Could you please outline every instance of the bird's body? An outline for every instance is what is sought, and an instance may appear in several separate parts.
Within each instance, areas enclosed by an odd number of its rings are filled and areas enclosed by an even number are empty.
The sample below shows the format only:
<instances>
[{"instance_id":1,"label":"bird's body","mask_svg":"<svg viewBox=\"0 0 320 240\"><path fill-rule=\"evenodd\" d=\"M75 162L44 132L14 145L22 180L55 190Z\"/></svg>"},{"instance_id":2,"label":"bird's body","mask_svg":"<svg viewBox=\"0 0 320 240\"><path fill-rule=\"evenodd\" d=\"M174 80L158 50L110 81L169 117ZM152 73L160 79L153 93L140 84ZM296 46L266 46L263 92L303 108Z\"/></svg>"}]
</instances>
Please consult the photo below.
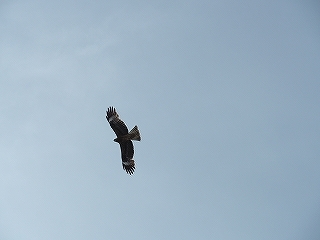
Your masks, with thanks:
<instances>
[{"instance_id":1,"label":"bird's body","mask_svg":"<svg viewBox=\"0 0 320 240\"><path fill-rule=\"evenodd\" d=\"M141 140L139 131L136 125L128 134L120 136L114 139L114 141L120 143L125 142L130 140L134 140L139 141Z\"/></svg>"},{"instance_id":2,"label":"bird's body","mask_svg":"<svg viewBox=\"0 0 320 240\"><path fill-rule=\"evenodd\" d=\"M134 151L132 140L140 141L141 140L140 133L137 126L135 126L129 133L127 127L123 121L119 118L119 116L116 111L114 107L109 107L107 111L106 117L111 127L114 131L117 136L118 137L114 139L114 141L119 143L120 144L121 154L123 169L130 175L134 173L135 167L135 163L133 159Z\"/></svg>"}]
</instances>

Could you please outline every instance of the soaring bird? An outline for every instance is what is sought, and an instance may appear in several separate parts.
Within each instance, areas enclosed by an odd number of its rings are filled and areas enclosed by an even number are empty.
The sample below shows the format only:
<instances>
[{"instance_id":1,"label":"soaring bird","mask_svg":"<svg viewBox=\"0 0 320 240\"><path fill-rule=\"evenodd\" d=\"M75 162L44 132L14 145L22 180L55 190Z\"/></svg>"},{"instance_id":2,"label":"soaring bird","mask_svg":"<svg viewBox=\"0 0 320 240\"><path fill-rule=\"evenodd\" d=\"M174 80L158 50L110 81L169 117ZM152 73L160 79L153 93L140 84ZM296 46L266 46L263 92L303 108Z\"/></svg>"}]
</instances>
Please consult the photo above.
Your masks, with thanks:
<instances>
[{"instance_id":1,"label":"soaring bird","mask_svg":"<svg viewBox=\"0 0 320 240\"><path fill-rule=\"evenodd\" d=\"M106 118L117 137L114 141L119 143L120 144L122 164L124 170L130 175L134 173L135 167L135 162L133 158L134 153L134 149L132 140L140 141L141 140L140 133L137 126L135 126L129 133L127 127L125 123L120 119L118 114L117 113L115 108L111 106L107 109L106 114Z\"/></svg>"}]
</instances>

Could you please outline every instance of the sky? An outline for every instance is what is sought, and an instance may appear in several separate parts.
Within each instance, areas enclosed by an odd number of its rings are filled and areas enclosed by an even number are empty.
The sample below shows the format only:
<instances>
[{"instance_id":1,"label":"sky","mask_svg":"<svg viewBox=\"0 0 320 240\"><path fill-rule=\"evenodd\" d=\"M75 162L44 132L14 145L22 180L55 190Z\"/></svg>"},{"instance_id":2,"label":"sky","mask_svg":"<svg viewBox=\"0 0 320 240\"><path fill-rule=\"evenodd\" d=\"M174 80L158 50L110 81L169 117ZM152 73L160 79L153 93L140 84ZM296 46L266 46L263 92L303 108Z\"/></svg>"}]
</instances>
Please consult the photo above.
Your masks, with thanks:
<instances>
[{"instance_id":1,"label":"sky","mask_svg":"<svg viewBox=\"0 0 320 240\"><path fill-rule=\"evenodd\" d=\"M5 0L0 2L0 111L0 240L139 239L213 239L236 240L242 239L313 240L320 239L320 66L320 4L316 1L281 0L273 1L198 0L144 1L113 0L107 1L73 1ZM135 174L130 176L122 169L119 145L113 141L115 135L105 118L105 110L113 105L129 128L138 125L143 140L134 143L136 168Z\"/></svg>"}]
</instances>

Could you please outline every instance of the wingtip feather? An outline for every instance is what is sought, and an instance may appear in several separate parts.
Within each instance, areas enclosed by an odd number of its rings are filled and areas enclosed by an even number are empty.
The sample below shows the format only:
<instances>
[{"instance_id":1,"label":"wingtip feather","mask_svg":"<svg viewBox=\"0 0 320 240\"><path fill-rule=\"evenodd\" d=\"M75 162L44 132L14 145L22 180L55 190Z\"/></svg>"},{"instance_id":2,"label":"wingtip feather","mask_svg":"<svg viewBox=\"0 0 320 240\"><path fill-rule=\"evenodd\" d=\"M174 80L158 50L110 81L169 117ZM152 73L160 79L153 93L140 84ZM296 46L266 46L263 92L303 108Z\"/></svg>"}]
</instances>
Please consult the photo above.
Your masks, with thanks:
<instances>
[{"instance_id":1,"label":"wingtip feather","mask_svg":"<svg viewBox=\"0 0 320 240\"><path fill-rule=\"evenodd\" d=\"M133 159L128 162L122 162L123 169L129 174L132 175L134 173L135 169L135 163Z\"/></svg>"}]
</instances>

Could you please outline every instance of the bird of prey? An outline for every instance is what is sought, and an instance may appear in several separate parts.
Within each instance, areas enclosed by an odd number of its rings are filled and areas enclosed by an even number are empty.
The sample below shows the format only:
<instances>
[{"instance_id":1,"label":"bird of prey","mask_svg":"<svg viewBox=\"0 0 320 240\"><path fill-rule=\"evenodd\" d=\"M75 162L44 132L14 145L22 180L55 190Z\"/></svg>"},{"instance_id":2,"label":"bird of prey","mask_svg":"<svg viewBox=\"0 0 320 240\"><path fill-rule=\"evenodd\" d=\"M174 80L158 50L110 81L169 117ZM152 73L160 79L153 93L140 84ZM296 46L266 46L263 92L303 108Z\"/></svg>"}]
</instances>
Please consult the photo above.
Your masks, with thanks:
<instances>
[{"instance_id":1,"label":"bird of prey","mask_svg":"<svg viewBox=\"0 0 320 240\"><path fill-rule=\"evenodd\" d=\"M109 107L107 110L106 114L106 118L117 137L114 141L119 143L120 144L122 163L123 169L130 175L134 173L135 167L135 163L133 157L134 153L134 149L132 140L140 141L141 140L140 133L137 126L135 126L129 133L127 127L124 122L120 119L114 107Z\"/></svg>"}]
</instances>

